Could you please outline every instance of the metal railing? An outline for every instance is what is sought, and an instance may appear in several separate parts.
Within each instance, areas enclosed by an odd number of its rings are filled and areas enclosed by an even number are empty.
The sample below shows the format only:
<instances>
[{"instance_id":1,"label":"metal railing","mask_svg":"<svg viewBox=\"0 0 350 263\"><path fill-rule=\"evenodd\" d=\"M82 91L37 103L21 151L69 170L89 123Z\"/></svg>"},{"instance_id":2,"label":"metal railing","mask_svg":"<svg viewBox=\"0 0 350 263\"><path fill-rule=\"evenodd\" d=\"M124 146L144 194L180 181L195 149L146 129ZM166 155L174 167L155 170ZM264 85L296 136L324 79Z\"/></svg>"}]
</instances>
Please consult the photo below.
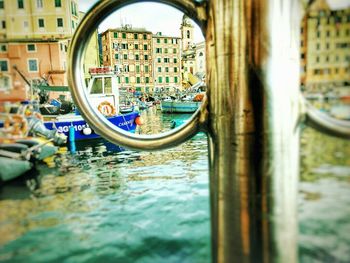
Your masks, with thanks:
<instances>
[{"instance_id":1,"label":"metal railing","mask_svg":"<svg viewBox=\"0 0 350 263\"><path fill-rule=\"evenodd\" d=\"M186 124L169 132L154 136L142 136L124 132L110 123L93 107L89 103L85 90L82 69L85 47L97 26L109 15L124 6L143 1L131 0L99 1L85 16L78 27L70 45L68 75L73 98L83 116L95 131L113 143L134 149L149 150L157 150L175 146L187 140L201 130L208 134L212 239L212 262L297 262L297 202L299 167L299 126L301 120L329 134L349 138L349 125L329 118L319 114L309 105L300 100L299 83L299 38L301 15L299 1L259 0L215 0L209 1L187 0L164 0L156 1L177 8L197 22L206 39L207 79L208 93L201 107Z\"/></svg>"}]
</instances>

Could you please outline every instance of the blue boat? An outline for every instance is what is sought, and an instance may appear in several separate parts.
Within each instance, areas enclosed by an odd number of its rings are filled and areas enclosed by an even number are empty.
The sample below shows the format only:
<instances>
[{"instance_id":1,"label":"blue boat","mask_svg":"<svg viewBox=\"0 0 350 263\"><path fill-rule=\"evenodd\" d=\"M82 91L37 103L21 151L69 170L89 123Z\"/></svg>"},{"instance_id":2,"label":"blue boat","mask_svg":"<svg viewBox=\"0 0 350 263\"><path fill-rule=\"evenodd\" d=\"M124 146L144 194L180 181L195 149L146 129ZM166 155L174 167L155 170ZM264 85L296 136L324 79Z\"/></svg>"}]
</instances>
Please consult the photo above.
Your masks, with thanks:
<instances>
[{"instance_id":1,"label":"blue boat","mask_svg":"<svg viewBox=\"0 0 350 263\"><path fill-rule=\"evenodd\" d=\"M67 115L57 116L55 120L45 121L44 124L47 129L52 130L57 129L57 131L64 134L68 137L70 137L69 134L70 127L74 127L74 134L75 140L79 140L94 139L101 137L91 129L88 124L80 115L69 114ZM139 118L139 112L133 112L131 113L118 115L106 118L116 126L126 131L135 132L137 125L135 121L138 116Z\"/></svg>"},{"instance_id":2,"label":"blue boat","mask_svg":"<svg viewBox=\"0 0 350 263\"><path fill-rule=\"evenodd\" d=\"M120 113L120 99L119 90L116 73L112 71L110 67L90 68L91 79L87 88L87 92L90 103L112 123L116 126L126 131L135 132L138 121L136 119L140 117L139 112L135 111L124 114ZM64 134L70 138L70 127L74 128L74 140L95 139L101 137L91 129L88 124L79 113L71 113L69 114L50 116L44 116L45 121L44 124L46 128L52 130L56 129L59 132Z\"/></svg>"}]
</instances>

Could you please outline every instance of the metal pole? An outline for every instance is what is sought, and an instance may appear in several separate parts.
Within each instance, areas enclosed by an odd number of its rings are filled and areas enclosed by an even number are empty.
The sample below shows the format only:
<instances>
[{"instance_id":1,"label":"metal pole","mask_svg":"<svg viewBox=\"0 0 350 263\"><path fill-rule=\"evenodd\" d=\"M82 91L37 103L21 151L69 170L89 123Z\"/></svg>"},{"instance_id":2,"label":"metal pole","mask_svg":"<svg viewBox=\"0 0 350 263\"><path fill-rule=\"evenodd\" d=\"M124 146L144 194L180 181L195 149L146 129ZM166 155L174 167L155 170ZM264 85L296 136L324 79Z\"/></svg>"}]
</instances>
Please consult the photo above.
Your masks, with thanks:
<instances>
[{"instance_id":1,"label":"metal pole","mask_svg":"<svg viewBox=\"0 0 350 263\"><path fill-rule=\"evenodd\" d=\"M297 262L297 194L299 146L298 118L299 114L299 6L297 1L261 0L217 0L208 2L208 10L206 35L207 71L209 91L209 151L213 262Z\"/></svg>"}]
</instances>

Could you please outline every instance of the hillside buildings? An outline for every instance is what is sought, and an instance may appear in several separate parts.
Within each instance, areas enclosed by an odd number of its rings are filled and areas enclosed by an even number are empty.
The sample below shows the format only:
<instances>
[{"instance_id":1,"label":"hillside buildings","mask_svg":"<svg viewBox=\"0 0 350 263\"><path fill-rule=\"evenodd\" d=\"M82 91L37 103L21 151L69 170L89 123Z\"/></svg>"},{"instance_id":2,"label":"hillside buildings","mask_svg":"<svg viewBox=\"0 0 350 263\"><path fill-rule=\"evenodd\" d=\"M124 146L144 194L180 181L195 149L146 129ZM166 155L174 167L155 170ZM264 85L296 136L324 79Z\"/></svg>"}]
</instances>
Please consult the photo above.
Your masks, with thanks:
<instances>
[{"instance_id":1,"label":"hillside buildings","mask_svg":"<svg viewBox=\"0 0 350 263\"><path fill-rule=\"evenodd\" d=\"M318 0L313 3L306 14L303 18L301 25L301 83L302 89L309 91L326 92L334 87L350 86L350 8L342 10L331 10L325 0Z\"/></svg>"}]
</instances>

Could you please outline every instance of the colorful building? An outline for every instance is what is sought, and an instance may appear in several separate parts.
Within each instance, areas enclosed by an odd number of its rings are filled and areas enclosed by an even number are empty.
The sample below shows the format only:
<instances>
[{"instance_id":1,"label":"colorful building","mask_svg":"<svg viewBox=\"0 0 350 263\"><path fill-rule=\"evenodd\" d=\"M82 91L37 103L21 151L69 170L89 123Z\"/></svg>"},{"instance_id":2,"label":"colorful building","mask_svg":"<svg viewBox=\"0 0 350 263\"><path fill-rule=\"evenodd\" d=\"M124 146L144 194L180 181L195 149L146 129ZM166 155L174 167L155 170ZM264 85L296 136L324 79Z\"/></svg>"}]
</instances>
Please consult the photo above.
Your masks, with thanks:
<instances>
[{"instance_id":1,"label":"colorful building","mask_svg":"<svg viewBox=\"0 0 350 263\"><path fill-rule=\"evenodd\" d=\"M38 0L34 1L24 0L0 0L0 85L0 94L1 100L21 99L25 99L27 95L29 83L36 82L45 82L50 85L56 86L67 85L67 78L66 74L67 62L67 52L69 41L79 21L77 0Z\"/></svg>"},{"instance_id":2,"label":"colorful building","mask_svg":"<svg viewBox=\"0 0 350 263\"><path fill-rule=\"evenodd\" d=\"M109 29L102 33L102 42L103 64L105 66L110 66L120 73L119 78L119 82L122 88L127 88L125 89L141 92L153 92L154 85L153 76L153 65L152 42L152 32L146 30L142 28L132 28L131 25L126 25L122 27L114 29Z\"/></svg>"},{"instance_id":3,"label":"colorful building","mask_svg":"<svg viewBox=\"0 0 350 263\"><path fill-rule=\"evenodd\" d=\"M154 87L154 91L157 92L171 88L182 89L181 80L181 38L175 37L164 36L159 32L155 35L153 35L153 49Z\"/></svg>"},{"instance_id":4,"label":"colorful building","mask_svg":"<svg viewBox=\"0 0 350 263\"><path fill-rule=\"evenodd\" d=\"M301 82L302 88L308 91L326 92L334 87L346 86L350 86L350 8L342 10L331 10L325 0L318 0L313 3L303 18L301 25Z\"/></svg>"},{"instance_id":5,"label":"colorful building","mask_svg":"<svg viewBox=\"0 0 350 263\"><path fill-rule=\"evenodd\" d=\"M182 39L182 74L183 86L189 87L193 85L204 78L206 70L205 49L205 42L198 43L194 43L193 26L189 18L185 14L182 19L181 27L180 27Z\"/></svg>"}]
</instances>

